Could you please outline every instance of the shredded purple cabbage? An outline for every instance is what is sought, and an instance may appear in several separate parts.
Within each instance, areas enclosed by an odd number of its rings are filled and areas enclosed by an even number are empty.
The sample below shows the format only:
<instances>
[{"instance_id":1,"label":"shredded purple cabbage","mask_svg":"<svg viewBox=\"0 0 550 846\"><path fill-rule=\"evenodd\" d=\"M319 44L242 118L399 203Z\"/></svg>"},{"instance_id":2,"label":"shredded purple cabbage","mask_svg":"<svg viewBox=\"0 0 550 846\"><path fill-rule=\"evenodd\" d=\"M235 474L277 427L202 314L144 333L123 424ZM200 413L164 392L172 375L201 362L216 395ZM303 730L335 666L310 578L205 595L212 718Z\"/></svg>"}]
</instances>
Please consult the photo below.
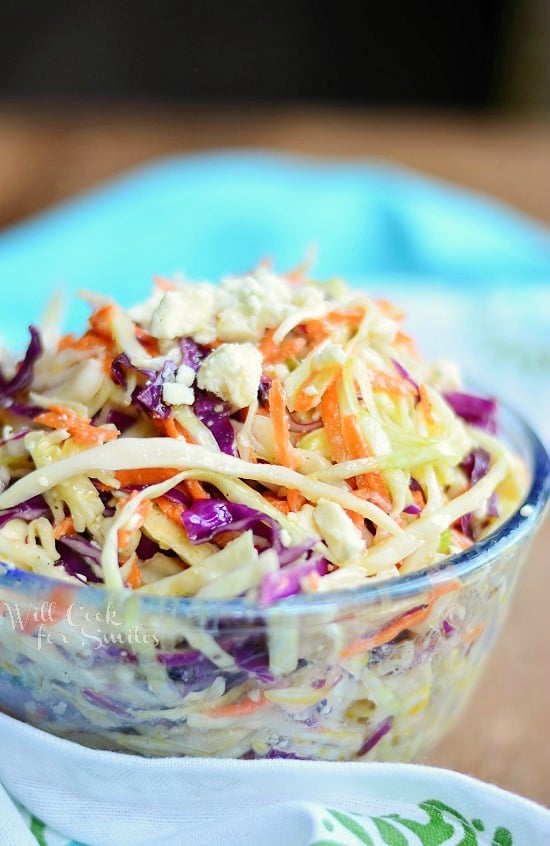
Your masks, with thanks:
<instances>
[{"instance_id":1,"label":"shredded purple cabbage","mask_svg":"<svg viewBox=\"0 0 550 846\"><path fill-rule=\"evenodd\" d=\"M375 730L364 742L357 753L357 757L361 757L365 755L374 748L391 729L393 725L394 719L393 714L384 719Z\"/></svg>"},{"instance_id":2,"label":"shredded purple cabbage","mask_svg":"<svg viewBox=\"0 0 550 846\"><path fill-rule=\"evenodd\" d=\"M162 397L162 392L164 384L168 382L174 382L177 368L175 363L171 361L166 361L160 371L155 373L154 378L147 380L145 387L137 387L132 394L132 402L139 405L147 412L158 418L167 419L171 413L171 407L164 403Z\"/></svg>"},{"instance_id":3,"label":"shredded purple cabbage","mask_svg":"<svg viewBox=\"0 0 550 846\"><path fill-rule=\"evenodd\" d=\"M104 710L109 711L119 716L129 716L130 712L128 710L112 700L108 697L98 693L90 689L83 689L82 692L85 697L91 702Z\"/></svg>"},{"instance_id":4,"label":"shredded purple cabbage","mask_svg":"<svg viewBox=\"0 0 550 846\"><path fill-rule=\"evenodd\" d=\"M145 561L153 557L156 553L160 551L160 545L155 541L142 534L139 542L136 548L136 554L140 560Z\"/></svg>"},{"instance_id":5,"label":"shredded purple cabbage","mask_svg":"<svg viewBox=\"0 0 550 846\"><path fill-rule=\"evenodd\" d=\"M45 501L42 495L37 495L13 507L0 511L0 528L4 526L9 521L17 518L30 522L35 519L50 515L50 510Z\"/></svg>"},{"instance_id":6,"label":"shredded purple cabbage","mask_svg":"<svg viewBox=\"0 0 550 846\"><path fill-rule=\"evenodd\" d=\"M55 566L62 566L68 574L76 578L83 583L101 583L102 579L97 575L93 565L100 568L101 550L96 544L78 535L74 534L65 536L56 542L56 547L61 557L55 562Z\"/></svg>"},{"instance_id":7,"label":"shredded purple cabbage","mask_svg":"<svg viewBox=\"0 0 550 846\"><path fill-rule=\"evenodd\" d=\"M109 411L105 422L114 424L119 431L123 433L137 421L135 415L114 409Z\"/></svg>"},{"instance_id":8,"label":"shredded purple cabbage","mask_svg":"<svg viewBox=\"0 0 550 846\"><path fill-rule=\"evenodd\" d=\"M299 593L301 589L301 579L314 572L323 577L328 572L325 558L319 557L306 562L287 567L273 572L267 573L263 578L260 585L259 598L260 604L267 608L276 601Z\"/></svg>"},{"instance_id":9,"label":"shredded purple cabbage","mask_svg":"<svg viewBox=\"0 0 550 846\"><path fill-rule=\"evenodd\" d=\"M468 478L471 485L473 485L480 481L487 473L490 465L490 454L484 449L479 447L472 450L460 465ZM464 535L474 541L478 532L478 527L476 527L474 520L474 516L472 512L468 512L462 516L460 520L461 530ZM498 516L498 513L495 494L493 494L488 505L488 512L489 516ZM490 511L497 512L491 514Z\"/></svg>"},{"instance_id":10,"label":"shredded purple cabbage","mask_svg":"<svg viewBox=\"0 0 550 846\"><path fill-rule=\"evenodd\" d=\"M490 496L487 503L487 512L488 516L494 518L499 518L500 514L498 506L498 500L496 492L493 492Z\"/></svg>"},{"instance_id":11,"label":"shredded purple cabbage","mask_svg":"<svg viewBox=\"0 0 550 846\"><path fill-rule=\"evenodd\" d=\"M252 529L254 535L262 539L265 545L272 547L278 551L283 547L280 538L280 527L276 520L268 515L244 505L223 500L203 499L195 502L192 507L182 513L182 520L191 543L198 544L213 540L219 534L226 531L241 532Z\"/></svg>"},{"instance_id":12,"label":"shredded purple cabbage","mask_svg":"<svg viewBox=\"0 0 550 846\"><path fill-rule=\"evenodd\" d=\"M31 337L24 358L20 363L15 374L11 380L7 380L0 370L0 406L7 408L16 415L27 417L34 417L44 410L36 406L32 406L16 401L15 397L21 392L29 388L33 379L35 363L42 353L42 346L38 330L30 325L29 330Z\"/></svg>"},{"instance_id":13,"label":"shredded purple cabbage","mask_svg":"<svg viewBox=\"0 0 550 846\"><path fill-rule=\"evenodd\" d=\"M166 653L157 655L157 660L166 667L167 674L171 681L183 686L183 691L185 695L190 692L203 690L211 684L214 677L219 674L219 669L210 660L197 650L189 650L185 652Z\"/></svg>"},{"instance_id":14,"label":"shredded purple cabbage","mask_svg":"<svg viewBox=\"0 0 550 846\"><path fill-rule=\"evenodd\" d=\"M192 505L193 501L190 495L181 490L175 487L165 493L164 496L167 499L183 507L187 508Z\"/></svg>"},{"instance_id":15,"label":"shredded purple cabbage","mask_svg":"<svg viewBox=\"0 0 550 846\"><path fill-rule=\"evenodd\" d=\"M209 354L210 350L208 348L198 345L191 337L183 337L180 342L180 348L182 356L182 363L190 367L196 372L197 372L201 365L204 358Z\"/></svg>"},{"instance_id":16,"label":"shredded purple cabbage","mask_svg":"<svg viewBox=\"0 0 550 846\"><path fill-rule=\"evenodd\" d=\"M225 651L229 653L234 659L239 668L255 678L267 683L273 681L274 677L269 669L269 654L267 642L265 634L260 633L256 634L252 634L244 639L236 642L222 642L221 645Z\"/></svg>"},{"instance_id":17,"label":"shredded purple cabbage","mask_svg":"<svg viewBox=\"0 0 550 846\"><path fill-rule=\"evenodd\" d=\"M222 452L233 456L237 456L235 432L230 420L231 405L225 402L218 397L205 391L196 390L193 408L197 417L211 432Z\"/></svg>"},{"instance_id":18,"label":"shredded purple cabbage","mask_svg":"<svg viewBox=\"0 0 550 846\"><path fill-rule=\"evenodd\" d=\"M126 353L122 353L115 358L111 365L111 374L114 382L125 390L127 387L127 371L133 371L149 379L153 379L156 371L140 369L134 366Z\"/></svg>"},{"instance_id":19,"label":"shredded purple cabbage","mask_svg":"<svg viewBox=\"0 0 550 846\"><path fill-rule=\"evenodd\" d=\"M478 447L471 451L467 457L463 461L460 466L462 470L466 473L471 485L473 485L480 481L481 478L486 475L490 465L490 455L485 449Z\"/></svg>"},{"instance_id":20,"label":"shredded purple cabbage","mask_svg":"<svg viewBox=\"0 0 550 846\"><path fill-rule=\"evenodd\" d=\"M392 363L397 371L401 377L407 381L415 388L417 399L420 397L420 392L419 387L417 383L412 377L404 366L400 362L395 359L391 359Z\"/></svg>"},{"instance_id":21,"label":"shredded purple cabbage","mask_svg":"<svg viewBox=\"0 0 550 846\"><path fill-rule=\"evenodd\" d=\"M116 384L126 390L128 381L127 377L128 371L133 371L145 379L145 384L136 386L132 394L132 404L140 410L161 419L167 419L171 413L171 407L164 403L162 397L164 383L174 382L177 369L177 365L172 361L166 361L160 371L137 368L133 365L127 355L123 352L112 362L111 369L112 377Z\"/></svg>"},{"instance_id":22,"label":"shredded purple cabbage","mask_svg":"<svg viewBox=\"0 0 550 846\"><path fill-rule=\"evenodd\" d=\"M15 441L23 439L28 433L33 430L29 427L25 427L0 441L0 447L3 447Z\"/></svg>"},{"instance_id":23,"label":"shredded purple cabbage","mask_svg":"<svg viewBox=\"0 0 550 846\"><path fill-rule=\"evenodd\" d=\"M445 398L456 414L468 423L476 426L490 433L494 434L497 430L496 414L497 410L497 404L495 400L490 398L485 398L470 394L454 391L444 392Z\"/></svg>"},{"instance_id":24,"label":"shredded purple cabbage","mask_svg":"<svg viewBox=\"0 0 550 846\"><path fill-rule=\"evenodd\" d=\"M304 760L311 760L306 758L299 756L293 753L287 752L277 749L271 749L264 757L267 759L281 759Z\"/></svg>"},{"instance_id":25,"label":"shredded purple cabbage","mask_svg":"<svg viewBox=\"0 0 550 846\"><path fill-rule=\"evenodd\" d=\"M258 401L264 405L268 403L269 393L271 386L272 382L271 378L263 374L262 374L259 385L258 390Z\"/></svg>"},{"instance_id":26,"label":"shredded purple cabbage","mask_svg":"<svg viewBox=\"0 0 550 846\"><path fill-rule=\"evenodd\" d=\"M310 554L316 541L314 537L292 547L285 547L281 539L281 528L275 519L262 512L244 505L223 500L206 499L198 500L188 509L182 513L182 520L190 540L194 545L213 540L222 532L242 532L252 529L256 545L265 548L271 548L276 552L281 570L276 571L265 576L260 589L260 597L263 605L269 605L277 598L282 598L298 592L300 588L300 579L314 571L323 576L327 571L327 564L324 558L317 558L289 567L304 555Z\"/></svg>"},{"instance_id":27,"label":"shredded purple cabbage","mask_svg":"<svg viewBox=\"0 0 550 846\"><path fill-rule=\"evenodd\" d=\"M445 635L448 636L454 632L455 628L447 619L443 619L441 626L442 629Z\"/></svg>"},{"instance_id":28,"label":"shredded purple cabbage","mask_svg":"<svg viewBox=\"0 0 550 846\"><path fill-rule=\"evenodd\" d=\"M417 515L422 512L420 511L422 510L417 504L413 503L412 503L403 509L403 513L405 513L413 515Z\"/></svg>"}]
</instances>

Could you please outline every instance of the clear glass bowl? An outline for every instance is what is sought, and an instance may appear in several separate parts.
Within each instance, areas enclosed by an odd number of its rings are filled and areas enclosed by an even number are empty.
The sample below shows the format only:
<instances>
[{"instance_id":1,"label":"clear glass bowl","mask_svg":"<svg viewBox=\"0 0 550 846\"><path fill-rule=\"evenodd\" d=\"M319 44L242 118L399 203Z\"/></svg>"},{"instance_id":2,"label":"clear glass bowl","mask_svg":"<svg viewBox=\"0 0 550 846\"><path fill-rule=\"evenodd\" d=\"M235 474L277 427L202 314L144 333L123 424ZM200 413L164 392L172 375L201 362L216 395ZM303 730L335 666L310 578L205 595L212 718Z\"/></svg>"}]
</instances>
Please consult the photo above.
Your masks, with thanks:
<instances>
[{"instance_id":1,"label":"clear glass bowl","mask_svg":"<svg viewBox=\"0 0 550 846\"><path fill-rule=\"evenodd\" d=\"M490 537L435 567L352 591L291 597L266 611L243 600L223 601L149 597L135 593L113 594L99 588L71 585L0 565L0 710L49 732L94 747L151 756L292 757L325 760L360 760L409 761L423 757L449 726L469 693L501 625L531 539L542 518L550 490L550 462L536 435L514 413L501 411L501 428L508 443L523 458L529 473L529 489L521 508Z\"/></svg>"}]
</instances>

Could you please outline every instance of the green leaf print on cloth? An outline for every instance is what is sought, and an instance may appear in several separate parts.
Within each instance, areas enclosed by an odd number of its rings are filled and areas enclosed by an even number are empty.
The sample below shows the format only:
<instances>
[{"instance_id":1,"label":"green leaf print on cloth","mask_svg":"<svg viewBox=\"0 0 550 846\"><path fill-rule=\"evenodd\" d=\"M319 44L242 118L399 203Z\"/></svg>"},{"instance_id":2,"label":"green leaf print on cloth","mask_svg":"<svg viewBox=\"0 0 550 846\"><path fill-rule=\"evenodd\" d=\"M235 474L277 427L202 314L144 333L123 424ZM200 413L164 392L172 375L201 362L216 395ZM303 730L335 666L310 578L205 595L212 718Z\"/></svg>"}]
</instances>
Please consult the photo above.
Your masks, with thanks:
<instances>
[{"instance_id":1,"label":"green leaf print on cloth","mask_svg":"<svg viewBox=\"0 0 550 846\"><path fill-rule=\"evenodd\" d=\"M420 803L418 807L420 812L417 818L409 818L396 813L375 817L362 816L326 808L331 819L323 819L323 826L332 833L329 839L316 839L309 846L358 846L362 844L369 846L514 846L512 835L508 829L499 826L490 839L481 820L469 820L452 807L436 799L431 799Z\"/></svg>"}]
</instances>

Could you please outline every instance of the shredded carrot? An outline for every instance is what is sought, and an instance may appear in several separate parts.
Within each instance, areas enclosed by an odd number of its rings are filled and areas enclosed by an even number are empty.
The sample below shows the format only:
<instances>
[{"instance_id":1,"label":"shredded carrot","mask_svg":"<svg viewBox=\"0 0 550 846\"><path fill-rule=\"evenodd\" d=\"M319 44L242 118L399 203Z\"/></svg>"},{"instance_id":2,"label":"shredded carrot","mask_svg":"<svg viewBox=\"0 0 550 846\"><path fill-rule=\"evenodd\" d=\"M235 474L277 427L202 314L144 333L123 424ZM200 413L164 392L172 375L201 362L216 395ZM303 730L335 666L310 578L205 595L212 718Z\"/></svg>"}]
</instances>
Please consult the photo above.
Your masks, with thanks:
<instances>
[{"instance_id":1,"label":"shredded carrot","mask_svg":"<svg viewBox=\"0 0 550 846\"><path fill-rule=\"evenodd\" d=\"M350 328L356 328L361 323L365 316L365 308L361 306L348 309L335 309L327 313L324 318L309 320L304 324L305 330L309 340L313 346L317 346L324 340L332 335L336 325L343 323L348 324Z\"/></svg>"},{"instance_id":2,"label":"shredded carrot","mask_svg":"<svg viewBox=\"0 0 550 846\"><path fill-rule=\"evenodd\" d=\"M427 392L426 388L424 384L420 384L419 387L420 401L420 405L425 419L427 423L431 425L435 423L435 419L433 414L432 405Z\"/></svg>"},{"instance_id":3,"label":"shredded carrot","mask_svg":"<svg viewBox=\"0 0 550 846\"><path fill-rule=\"evenodd\" d=\"M209 708L202 711L201 713L207 716L216 717L223 717L227 718L236 717L247 716L270 704L263 694L260 694L258 700L246 699L244 701L216 708Z\"/></svg>"},{"instance_id":4,"label":"shredded carrot","mask_svg":"<svg viewBox=\"0 0 550 846\"><path fill-rule=\"evenodd\" d=\"M295 489L287 489L287 498L290 512L296 512L300 510L306 501L304 496L301 493L301 492Z\"/></svg>"},{"instance_id":5,"label":"shredded carrot","mask_svg":"<svg viewBox=\"0 0 550 846\"><path fill-rule=\"evenodd\" d=\"M134 552L132 566L129 575L127 579L127 585L134 590L142 586L142 575L140 567L139 567L137 555Z\"/></svg>"},{"instance_id":6,"label":"shredded carrot","mask_svg":"<svg viewBox=\"0 0 550 846\"><path fill-rule=\"evenodd\" d=\"M319 405L321 401L321 393L318 389L312 394L308 393L307 389L314 385L319 376L319 372L313 372L305 379L297 393L294 400L294 407L297 412L305 412L310 410ZM330 378L334 375L331 373Z\"/></svg>"},{"instance_id":7,"label":"shredded carrot","mask_svg":"<svg viewBox=\"0 0 550 846\"><path fill-rule=\"evenodd\" d=\"M382 645L392 640L400 634L404 630L425 620L431 611L431 606L427 605L417 609L385 626L378 632L367 638L360 638L352 642L350 646L340 652L340 656L345 659L348 659Z\"/></svg>"},{"instance_id":8,"label":"shredded carrot","mask_svg":"<svg viewBox=\"0 0 550 846\"><path fill-rule=\"evenodd\" d=\"M315 319L307 321L304 325L308 339L313 347L317 346L330 336L332 332L332 327L327 319L323 318L324 319Z\"/></svg>"},{"instance_id":9,"label":"shredded carrot","mask_svg":"<svg viewBox=\"0 0 550 846\"><path fill-rule=\"evenodd\" d=\"M463 549L467 549L473 546L473 541L464 534L464 533L457 529L451 527L451 536L456 543Z\"/></svg>"},{"instance_id":10,"label":"shredded carrot","mask_svg":"<svg viewBox=\"0 0 550 846\"><path fill-rule=\"evenodd\" d=\"M386 513L390 513L392 506L392 502L389 490L383 476L380 472L372 472L365 474L357 475L357 484L361 491L362 498L373 502L383 509ZM360 428L358 418L354 415L342 415L342 431L347 453L347 459L352 460L370 456L371 452Z\"/></svg>"},{"instance_id":11,"label":"shredded carrot","mask_svg":"<svg viewBox=\"0 0 550 846\"><path fill-rule=\"evenodd\" d=\"M150 512L152 507L152 502L148 499L143 499L130 518L132 521L132 529L122 528L117 531L117 541L119 549L124 549L130 545L133 532L142 527ZM133 490L130 496L119 501L119 508L122 509L128 503L134 499L137 495L137 491Z\"/></svg>"},{"instance_id":12,"label":"shredded carrot","mask_svg":"<svg viewBox=\"0 0 550 846\"><path fill-rule=\"evenodd\" d=\"M415 342L411 336L401 330L396 333L395 339L395 344L402 347L412 356L417 357L418 355L418 351Z\"/></svg>"},{"instance_id":13,"label":"shredded carrot","mask_svg":"<svg viewBox=\"0 0 550 846\"><path fill-rule=\"evenodd\" d=\"M411 490L411 494L414 504L418 506L422 511L425 506L425 499L422 491L418 490Z\"/></svg>"},{"instance_id":14,"label":"shredded carrot","mask_svg":"<svg viewBox=\"0 0 550 846\"><path fill-rule=\"evenodd\" d=\"M27 611L22 607L20 615L21 622L20 627L22 632L26 634L31 634L42 627L56 624L64 619L70 606L74 603L74 598L73 589L68 587L67 583L63 583L58 586L54 587L47 597L45 601L40 603L40 607L36 608L31 604ZM6 602L5 607L9 607Z\"/></svg>"},{"instance_id":15,"label":"shredded carrot","mask_svg":"<svg viewBox=\"0 0 550 846\"><path fill-rule=\"evenodd\" d=\"M139 326L135 326L134 332L136 338L149 354L156 356L160 355L160 348L158 340L145 330Z\"/></svg>"},{"instance_id":16,"label":"shredded carrot","mask_svg":"<svg viewBox=\"0 0 550 846\"><path fill-rule=\"evenodd\" d=\"M120 434L119 430L93 426L90 418L81 418L71 410L60 406L52 405L50 410L37 416L35 422L54 429L66 429L78 445L91 445L102 444L110 440L117 438Z\"/></svg>"},{"instance_id":17,"label":"shredded carrot","mask_svg":"<svg viewBox=\"0 0 550 846\"><path fill-rule=\"evenodd\" d=\"M297 355L303 350L306 345L306 339L302 337L294 338L289 338L278 344L273 341L273 336L277 329L271 329L266 332L260 344L260 351L265 362L274 363L282 362Z\"/></svg>"},{"instance_id":18,"label":"shredded carrot","mask_svg":"<svg viewBox=\"0 0 550 846\"><path fill-rule=\"evenodd\" d=\"M467 632L462 636L462 640L467 644L471 644L479 637L486 627L486 621L477 625L471 630Z\"/></svg>"},{"instance_id":19,"label":"shredded carrot","mask_svg":"<svg viewBox=\"0 0 550 846\"><path fill-rule=\"evenodd\" d=\"M384 299L379 299L375 301L377 305L383 314L397 321L403 320L405 316L405 313L397 308L394 304Z\"/></svg>"},{"instance_id":20,"label":"shredded carrot","mask_svg":"<svg viewBox=\"0 0 550 846\"><path fill-rule=\"evenodd\" d=\"M72 591L68 589L66 583L52 589L47 601L47 605L49 609L48 618L48 623L53 624L62 621L66 616L68 610L74 602Z\"/></svg>"},{"instance_id":21,"label":"shredded carrot","mask_svg":"<svg viewBox=\"0 0 550 846\"><path fill-rule=\"evenodd\" d=\"M347 648L340 652L341 657L347 659L363 653L392 640L405 630L424 621L430 614L435 600L448 593L461 588L461 581L453 579L434 586L430 593L426 604L409 612L385 626L378 632L366 638L360 638L352 642Z\"/></svg>"},{"instance_id":22,"label":"shredded carrot","mask_svg":"<svg viewBox=\"0 0 550 846\"><path fill-rule=\"evenodd\" d=\"M97 335L105 338L111 341L112 337L112 323L114 315L114 307L111 303L100 308L93 312L88 321L91 329Z\"/></svg>"},{"instance_id":23,"label":"shredded carrot","mask_svg":"<svg viewBox=\"0 0 550 846\"><path fill-rule=\"evenodd\" d=\"M263 496L271 505L284 514L288 514L291 511L288 499L281 499L271 494L264 493Z\"/></svg>"},{"instance_id":24,"label":"shredded carrot","mask_svg":"<svg viewBox=\"0 0 550 846\"><path fill-rule=\"evenodd\" d=\"M345 510L347 514L354 524L358 530L362 532L365 526L365 519L361 515L354 511L349 510Z\"/></svg>"},{"instance_id":25,"label":"shredded carrot","mask_svg":"<svg viewBox=\"0 0 550 846\"><path fill-rule=\"evenodd\" d=\"M306 576L304 580L309 590L314 592L318 589L320 578L319 574L317 572L313 571Z\"/></svg>"},{"instance_id":26,"label":"shredded carrot","mask_svg":"<svg viewBox=\"0 0 550 846\"><path fill-rule=\"evenodd\" d=\"M392 509L392 499L387 485L381 472L373 472L356 477L361 486L354 491L355 495L376 505L389 514Z\"/></svg>"},{"instance_id":27,"label":"shredded carrot","mask_svg":"<svg viewBox=\"0 0 550 846\"><path fill-rule=\"evenodd\" d=\"M357 307L346 309L334 309L328 313L326 319L333 323L347 323L353 326L359 325L365 317L366 310L364 306L357 306Z\"/></svg>"},{"instance_id":28,"label":"shredded carrot","mask_svg":"<svg viewBox=\"0 0 550 846\"><path fill-rule=\"evenodd\" d=\"M174 283L163 277L157 276L153 278L153 280L156 286L162 290L167 291L173 291L177 289Z\"/></svg>"},{"instance_id":29,"label":"shredded carrot","mask_svg":"<svg viewBox=\"0 0 550 846\"><path fill-rule=\"evenodd\" d=\"M77 340L76 336L72 333L68 333L61 337L58 343L57 349L59 353L60 352L67 349L73 348L76 344Z\"/></svg>"},{"instance_id":30,"label":"shredded carrot","mask_svg":"<svg viewBox=\"0 0 550 846\"><path fill-rule=\"evenodd\" d=\"M279 379L274 379L269 390L269 405L271 418L273 423L275 447L277 458L280 464L294 470L295 464L295 459L292 446L290 441L289 426L289 421L286 406L286 394L283 386Z\"/></svg>"},{"instance_id":31,"label":"shredded carrot","mask_svg":"<svg viewBox=\"0 0 550 846\"><path fill-rule=\"evenodd\" d=\"M67 516L58 524L54 528L54 538L57 540L61 538L66 535L73 534L75 530L72 518L73 517Z\"/></svg>"},{"instance_id":32,"label":"shredded carrot","mask_svg":"<svg viewBox=\"0 0 550 846\"><path fill-rule=\"evenodd\" d=\"M166 481L178 473L179 469L169 468L138 468L140 469L123 470L117 471L114 475L123 488L147 486Z\"/></svg>"},{"instance_id":33,"label":"shredded carrot","mask_svg":"<svg viewBox=\"0 0 550 846\"><path fill-rule=\"evenodd\" d=\"M321 415L327 436L332 457L335 462L357 459L370 456L370 450L364 438L356 416L351 414L340 414L339 397L342 378L340 374L329 386L323 395L321 403ZM389 514L391 510L391 499L389 491L382 474L378 472L373 472L366 474L361 474L357 478L361 498L374 502Z\"/></svg>"},{"instance_id":34,"label":"shredded carrot","mask_svg":"<svg viewBox=\"0 0 550 846\"><path fill-rule=\"evenodd\" d=\"M186 436L186 430L172 417L174 416L170 416L162 421L164 425L164 429L165 433L168 437L177 439L183 437L187 442L188 438Z\"/></svg>"},{"instance_id":35,"label":"shredded carrot","mask_svg":"<svg viewBox=\"0 0 550 846\"><path fill-rule=\"evenodd\" d=\"M184 483L190 495L194 500L209 499L211 498L200 482L196 480L186 480Z\"/></svg>"},{"instance_id":36,"label":"shredded carrot","mask_svg":"<svg viewBox=\"0 0 550 846\"><path fill-rule=\"evenodd\" d=\"M164 496L162 496L155 499L154 502L159 508L165 516L169 517L171 520L181 526L181 518L184 508L181 504L176 503Z\"/></svg>"},{"instance_id":37,"label":"shredded carrot","mask_svg":"<svg viewBox=\"0 0 550 846\"><path fill-rule=\"evenodd\" d=\"M405 396L412 395L416 395L416 388L408 381L402 377L381 371L373 371L370 376L373 391L393 394Z\"/></svg>"},{"instance_id":38,"label":"shredded carrot","mask_svg":"<svg viewBox=\"0 0 550 846\"><path fill-rule=\"evenodd\" d=\"M339 463L347 460L347 452L342 431L339 403L339 381L336 377L329 385L323 394L320 406L321 416L327 437L332 458L334 462Z\"/></svg>"},{"instance_id":39,"label":"shredded carrot","mask_svg":"<svg viewBox=\"0 0 550 846\"><path fill-rule=\"evenodd\" d=\"M430 592L430 601L432 602L444 595L462 588L462 584L459 579L450 579L435 585Z\"/></svg>"}]
</instances>

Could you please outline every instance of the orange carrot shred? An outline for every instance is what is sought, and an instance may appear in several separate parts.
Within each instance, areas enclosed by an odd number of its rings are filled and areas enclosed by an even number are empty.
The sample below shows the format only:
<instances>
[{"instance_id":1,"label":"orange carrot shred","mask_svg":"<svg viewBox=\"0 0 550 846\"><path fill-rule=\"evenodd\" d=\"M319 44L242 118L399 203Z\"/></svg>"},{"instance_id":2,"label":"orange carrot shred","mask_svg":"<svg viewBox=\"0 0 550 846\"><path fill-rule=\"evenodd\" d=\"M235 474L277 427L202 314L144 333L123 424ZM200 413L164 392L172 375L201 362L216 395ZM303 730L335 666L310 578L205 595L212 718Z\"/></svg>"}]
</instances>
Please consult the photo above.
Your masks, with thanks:
<instances>
[{"instance_id":1,"label":"orange carrot shred","mask_svg":"<svg viewBox=\"0 0 550 846\"><path fill-rule=\"evenodd\" d=\"M264 493L263 496L271 505L284 514L288 514L291 509L288 500L281 499L271 494Z\"/></svg>"},{"instance_id":2,"label":"orange carrot shred","mask_svg":"<svg viewBox=\"0 0 550 846\"><path fill-rule=\"evenodd\" d=\"M295 467L295 459L292 446L290 440L288 415L286 408L286 395L282 383L277 379L273 379L269 392L269 405L271 418L273 423L275 447L277 458L280 464L292 469Z\"/></svg>"},{"instance_id":3,"label":"orange carrot shred","mask_svg":"<svg viewBox=\"0 0 550 846\"><path fill-rule=\"evenodd\" d=\"M427 392L426 388L424 384L419 384L420 403L425 420L429 424L435 424L435 419L433 414L432 405Z\"/></svg>"},{"instance_id":4,"label":"orange carrot shred","mask_svg":"<svg viewBox=\"0 0 550 846\"><path fill-rule=\"evenodd\" d=\"M176 475L180 470L172 468L139 468L141 469L120 470L113 474L123 488L147 486L166 481Z\"/></svg>"},{"instance_id":5,"label":"orange carrot shred","mask_svg":"<svg viewBox=\"0 0 550 846\"><path fill-rule=\"evenodd\" d=\"M321 416L327 437L332 458L334 462L339 463L347 460L347 452L343 436L339 406L339 380L334 378L323 394L320 406Z\"/></svg>"},{"instance_id":6,"label":"orange carrot shred","mask_svg":"<svg viewBox=\"0 0 550 846\"><path fill-rule=\"evenodd\" d=\"M139 567L137 555L134 553L133 557L133 561L132 565L127 581L128 586L134 590L142 586L142 575L140 567Z\"/></svg>"},{"instance_id":7,"label":"orange carrot shred","mask_svg":"<svg viewBox=\"0 0 550 846\"><path fill-rule=\"evenodd\" d=\"M184 483L189 493L194 500L209 499L211 498L200 482L196 480L186 480Z\"/></svg>"},{"instance_id":8,"label":"orange carrot shred","mask_svg":"<svg viewBox=\"0 0 550 846\"><path fill-rule=\"evenodd\" d=\"M345 509L346 513L352 521L357 529L362 532L365 526L365 519L361 515L354 511Z\"/></svg>"},{"instance_id":9,"label":"orange carrot shred","mask_svg":"<svg viewBox=\"0 0 550 846\"><path fill-rule=\"evenodd\" d=\"M289 511L296 512L300 510L306 501L304 496L301 493L301 492L295 489L287 489L287 498L289 507Z\"/></svg>"},{"instance_id":10,"label":"orange carrot shred","mask_svg":"<svg viewBox=\"0 0 550 846\"><path fill-rule=\"evenodd\" d=\"M108 304L93 312L88 321L91 328L95 334L109 340L109 342L112 338L112 322L114 314L114 308L112 304Z\"/></svg>"},{"instance_id":11,"label":"orange carrot shred","mask_svg":"<svg viewBox=\"0 0 550 846\"><path fill-rule=\"evenodd\" d=\"M174 522L181 526L181 516L184 509L182 505L170 500L166 496L162 496L155 499L154 501L161 511Z\"/></svg>"},{"instance_id":12,"label":"orange carrot shred","mask_svg":"<svg viewBox=\"0 0 550 846\"><path fill-rule=\"evenodd\" d=\"M148 499L144 499L139 505L132 516L132 529L122 528L117 531L117 541L119 549L124 549L130 544L133 532L140 528L144 523L148 516L152 507L152 502ZM137 491L132 491L130 496L119 501L119 508L122 508L137 496Z\"/></svg>"},{"instance_id":13,"label":"orange carrot shred","mask_svg":"<svg viewBox=\"0 0 550 846\"><path fill-rule=\"evenodd\" d=\"M91 425L91 418L80 418L76 413L69 409L55 405L50 407L50 410L37 416L35 422L54 429L66 429L78 445L91 445L100 444L118 437L121 432L117 429L108 429Z\"/></svg>"},{"instance_id":14,"label":"orange carrot shred","mask_svg":"<svg viewBox=\"0 0 550 846\"><path fill-rule=\"evenodd\" d=\"M479 637L486 627L486 622L482 622L474 627L473 629L463 635L462 640L467 644L471 644Z\"/></svg>"},{"instance_id":15,"label":"orange carrot shred","mask_svg":"<svg viewBox=\"0 0 550 846\"><path fill-rule=\"evenodd\" d=\"M403 377L387 373L384 371L373 371L371 374L371 384L374 391L406 396L411 395L416 395L416 390L415 386L405 379Z\"/></svg>"},{"instance_id":16,"label":"orange carrot shred","mask_svg":"<svg viewBox=\"0 0 550 846\"><path fill-rule=\"evenodd\" d=\"M163 277L157 276L153 278L153 280L156 286L162 290L167 291L172 291L177 289L174 283Z\"/></svg>"},{"instance_id":17,"label":"orange carrot shred","mask_svg":"<svg viewBox=\"0 0 550 846\"><path fill-rule=\"evenodd\" d=\"M73 534L75 530L72 518L73 517L67 516L59 523L54 527L54 538L57 540L63 537L63 536Z\"/></svg>"},{"instance_id":18,"label":"orange carrot shred","mask_svg":"<svg viewBox=\"0 0 550 846\"><path fill-rule=\"evenodd\" d=\"M239 717L249 715L270 704L263 694L260 694L258 700L246 699L243 701L216 708L209 708L202 711L203 715L214 717Z\"/></svg>"},{"instance_id":19,"label":"orange carrot shred","mask_svg":"<svg viewBox=\"0 0 550 846\"><path fill-rule=\"evenodd\" d=\"M431 610L431 605L426 605L392 622L385 626L378 632L367 638L360 638L352 642L346 649L342 650L340 654L342 658L348 659L382 645L395 638L405 629L424 621L428 616Z\"/></svg>"},{"instance_id":20,"label":"orange carrot shred","mask_svg":"<svg viewBox=\"0 0 550 846\"><path fill-rule=\"evenodd\" d=\"M381 630L366 638L360 638L354 641L345 649L340 652L342 658L347 659L363 653L392 640L405 630L424 621L430 614L435 600L450 592L460 589L462 585L458 579L451 579L433 587L428 597L426 604L405 614L399 618L383 626Z\"/></svg>"}]
</instances>

